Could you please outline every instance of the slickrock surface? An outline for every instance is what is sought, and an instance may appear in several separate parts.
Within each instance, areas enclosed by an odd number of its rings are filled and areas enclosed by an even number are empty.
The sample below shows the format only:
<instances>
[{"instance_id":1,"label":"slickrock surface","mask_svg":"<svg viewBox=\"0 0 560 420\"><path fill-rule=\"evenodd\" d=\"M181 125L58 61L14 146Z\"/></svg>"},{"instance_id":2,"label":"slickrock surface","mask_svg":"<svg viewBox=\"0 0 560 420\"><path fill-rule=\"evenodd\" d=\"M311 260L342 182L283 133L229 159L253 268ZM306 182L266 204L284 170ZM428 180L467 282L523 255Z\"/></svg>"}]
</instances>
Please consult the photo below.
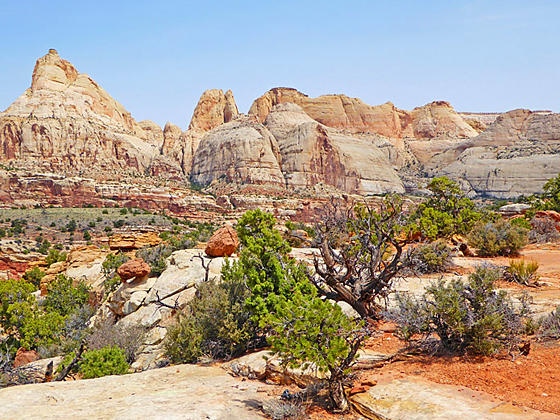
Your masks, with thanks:
<instances>
[{"instance_id":1,"label":"slickrock surface","mask_svg":"<svg viewBox=\"0 0 560 420\"><path fill-rule=\"evenodd\" d=\"M264 385L258 382L244 381L234 378L218 367L204 367L193 365L179 365L140 373L86 380L28 385L8 388L0 390L0 418L6 420L39 419L188 419L196 420L203 419L227 420L249 419L260 419L265 418L254 406L270 397L256 390Z\"/></svg>"},{"instance_id":2,"label":"slickrock surface","mask_svg":"<svg viewBox=\"0 0 560 420\"><path fill-rule=\"evenodd\" d=\"M411 378L406 378L380 382L365 393L360 393L350 398L358 412L371 419L402 419L413 420L458 419L497 420L558 420L560 416L517 406L493 399L486 394L470 390L466 388L449 385L442 385L427 381Z\"/></svg>"}]
</instances>

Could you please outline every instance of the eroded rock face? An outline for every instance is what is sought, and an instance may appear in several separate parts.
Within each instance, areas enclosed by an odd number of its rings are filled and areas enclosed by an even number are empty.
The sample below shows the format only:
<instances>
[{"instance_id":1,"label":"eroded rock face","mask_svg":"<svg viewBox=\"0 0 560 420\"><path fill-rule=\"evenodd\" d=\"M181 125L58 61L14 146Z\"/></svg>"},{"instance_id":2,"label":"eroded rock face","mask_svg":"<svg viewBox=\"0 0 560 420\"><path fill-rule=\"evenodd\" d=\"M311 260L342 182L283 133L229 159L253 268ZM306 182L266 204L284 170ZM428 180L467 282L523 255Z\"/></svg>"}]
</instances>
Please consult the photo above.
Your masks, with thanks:
<instances>
[{"instance_id":1,"label":"eroded rock face","mask_svg":"<svg viewBox=\"0 0 560 420\"><path fill-rule=\"evenodd\" d=\"M436 101L424 106L416 108L409 113L409 120L404 129L404 136L422 139L447 138L455 139L464 138L468 138L476 136L479 132L476 130L455 111L449 102L441 101Z\"/></svg>"},{"instance_id":2,"label":"eroded rock face","mask_svg":"<svg viewBox=\"0 0 560 420\"><path fill-rule=\"evenodd\" d=\"M402 131L401 127L400 116L401 111L395 108L393 104L389 103L377 106L371 106L366 104L358 98L350 98L344 95L325 95L314 98L310 98L306 95L294 89L288 88L274 88L255 100L249 110L249 114L256 115L259 121L264 121L275 105L285 103L293 103L299 105L312 119L330 127L347 129L356 132L362 132L369 131L391 137L400 137Z\"/></svg>"},{"instance_id":3,"label":"eroded rock face","mask_svg":"<svg viewBox=\"0 0 560 420\"><path fill-rule=\"evenodd\" d=\"M388 159L376 144L365 138L351 136L325 126L313 120L297 105L289 103L275 106L266 118L265 125L278 141L281 158L281 166L288 188L306 188L321 183L332 186L346 192L357 193L404 192L403 185Z\"/></svg>"},{"instance_id":4,"label":"eroded rock face","mask_svg":"<svg viewBox=\"0 0 560 420\"><path fill-rule=\"evenodd\" d=\"M161 158L159 151L164 138L161 130L155 123L148 121L136 122L125 108L115 100L90 77L86 74L79 73L71 63L61 58L55 50L50 50L45 56L38 59L33 73L31 86L5 111L0 115L0 161L17 161L19 166L37 168L68 174L88 173L97 177L118 176L124 173L144 173ZM172 162L165 162L171 167L177 164Z\"/></svg>"},{"instance_id":5,"label":"eroded rock face","mask_svg":"<svg viewBox=\"0 0 560 420\"><path fill-rule=\"evenodd\" d=\"M560 114L531 112L527 110L514 110L499 116L488 129L476 137L452 145L427 159L424 164L430 175L446 175L463 183L464 187L478 194L483 194L501 198L510 198L525 194L540 192L546 181L560 173Z\"/></svg>"},{"instance_id":6,"label":"eroded rock face","mask_svg":"<svg viewBox=\"0 0 560 420\"><path fill-rule=\"evenodd\" d=\"M195 109L188 129L202 132L206 132L222 124L232 121L239 113L231 89L224 94L222 90L212 89L204 92L200 98L198 103Z\"/></svg>"},{"instance_id":7,"label":"eroded rock face","mask_svg":"<svg viewBox=\"0 0 560 420\"><path fill-rule=\"evenodd\" d=\"M273 135L262 125L253 118L247 117L242 117L228 123L221 125L205 134L200 143L195 153L192 167L191 178L196 184L207 185L219 179L224 179L227 181L248 184L264 185L284 189L284 178L280 169L278 144Z\"/></svg>"},{"instance_id":8,"label":"eroded rock face","mask_svg":"<svg viewBox=\"0 0 560 420\"><path fill-rule=\"evenodd\" d=\"M393 138L411 137L418 138L436 138L440 137L459 138L466 138L475 136L479 133L459 115L454 110L448 102L438 101L416 108L412 111L399 110L390 102L381 105L371 106L356 98L351 98L344 95L325 95L314 98L310 98L306 95L294 89L288 88L274 88L255 100L248 114L256 115L259 120L263 122L276 104L293 103L299 105L312 119L330 127L343 129L356 133L372 133Z\"/></svg>"},{"instance_id":9,"label":"eroded rock face","mask_svg":"<svg viewBox=\"0 0 560 420\"><path fill-rule=\"evenodd\" d=\"M354 137L323 125L312 119L297 105L288 103L275 106L265 120L264 125L257 122L254 116L245 116L210 131L203 138L195 155L191 177L193 181L203 185L208 185L221 179L232 182L265 186L271 188L305 189L320 184L328 185L340 190L353 193L404 192L402 183L385 154L375 143L366 138Z\"/></svg>"}]
</instances>

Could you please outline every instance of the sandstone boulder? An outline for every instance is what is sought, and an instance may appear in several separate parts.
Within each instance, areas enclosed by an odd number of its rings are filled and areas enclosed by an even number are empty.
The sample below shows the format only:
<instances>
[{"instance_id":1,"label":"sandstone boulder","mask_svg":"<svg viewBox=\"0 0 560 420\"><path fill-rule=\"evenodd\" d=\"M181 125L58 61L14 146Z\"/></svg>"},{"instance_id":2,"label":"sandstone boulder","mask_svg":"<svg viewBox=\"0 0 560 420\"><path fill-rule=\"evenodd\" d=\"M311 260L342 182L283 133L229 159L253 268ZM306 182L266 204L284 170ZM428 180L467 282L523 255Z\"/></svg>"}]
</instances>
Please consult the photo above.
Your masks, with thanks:
<instances>
[{"instance_id":1,"label":"sandstone boulder","mask_svg":"<svg viewBox=\"0 0 560 420\"><path fill-rule=\"evenodd\" d=\"M127 280L135 278L138 279L142 278L146 276L150 273L151 269L149 265L144 260L140 258L136 258L128 261L123 264L117 269L117 273L123 282Z\"/></svg>"},{"instance_id":2,"label":"sandstone boulder","mask_svg":"<svg viewBox=\"0 0 560 420\"><path fill-rule=\"evenodd\" d=\"M236 251L239 246L239 241L236 230L230 225L225 225L217 230L208 241L205 249L206 255L213 257L220 257L231 256Z\"/></svg>"}]
</instances>

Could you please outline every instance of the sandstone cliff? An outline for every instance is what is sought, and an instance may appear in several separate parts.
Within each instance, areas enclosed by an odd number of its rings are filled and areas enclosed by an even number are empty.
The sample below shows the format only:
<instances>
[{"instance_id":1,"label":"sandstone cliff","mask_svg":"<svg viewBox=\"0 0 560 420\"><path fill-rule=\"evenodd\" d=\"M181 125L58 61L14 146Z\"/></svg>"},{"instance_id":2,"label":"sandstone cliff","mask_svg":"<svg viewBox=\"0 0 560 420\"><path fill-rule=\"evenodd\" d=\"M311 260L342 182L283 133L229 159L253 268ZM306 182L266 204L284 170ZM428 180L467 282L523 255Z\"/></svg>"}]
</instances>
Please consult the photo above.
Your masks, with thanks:
<instances>
[{"instance_id":1,"label":"sandstone cliff","mask_svg":"<svg viewBox=\"0 0 560 420\"><path fill-rule=\"evenodd\" d=\"M375 106L368 105L358 98L351 98L344 95L325 95L314 98L310 98L306 95L294 89L288 88L274 88L255 100L249 110L249 114L256 115L260 122L264 121L274 106L283 103L293 103L298 105L313 119L327 126L347 130L354 133L373 133L392 138L401 138L405 137L430 139L443 137L452 138L465 138L477 136L478 132L474 129L458 114L454 110L448 102L438 101L416 108L412 111L399 110L390 102Z\"/></svg>"},{"instance_id":2,"label":"sandstone cliff","mask_svg":"<svg viewBox=\"0 0 560 420\"><path fill-rule=\"evenodd\" d=\"M157 167L164 166L172 175L181 170L174 162L168 161L160 155L159 148L163 140L163 134L157 125L147 121L138 124L126 109L116 101L89 76L78 72L72 64L60 58L57 52L51 49L45 56L37 60L33 73L31 86L5 111L0 114L0 161L16 161L18 166L29 167L69 174L80 174L85 173L98 177L118 177L124 173L145 174L153 166Z\"/></svg>"},{"instance_id":3,"label":"sandstone cliff","mask_svg":"<svg viewBox=\"0 0 560 420\"><path fill-rule=\"evenodd\" d=\"M427 157L424 163L429 175L447 175L464 183L465 187L478 194L488 195L496 197L509 198L524 194L539 192L546 181L560 173L560 114L545 114L522 110L514 110L501 115L479 136L447 147Z\"/></svg>"},{"instance_id":4,"label":"sandstone cliff","mask_svg":"<svg viewBox=\"0 0 560 420\"><path fill-rule=\"evenodd\" d=\"M267 116L264 125L258 122L255 116L245 116L209 131L202 139L194 157L191 179L196 183L208 185L221 179L242 184L253 184L278 189L286 188L293 192L302 192L320 183L350 193L363 193L404 192L403 185L388 158L378 146L367 139L350 136L319 123L311 118L297 105L288 103L275 106Z\"/></svg>"}]
</instances>

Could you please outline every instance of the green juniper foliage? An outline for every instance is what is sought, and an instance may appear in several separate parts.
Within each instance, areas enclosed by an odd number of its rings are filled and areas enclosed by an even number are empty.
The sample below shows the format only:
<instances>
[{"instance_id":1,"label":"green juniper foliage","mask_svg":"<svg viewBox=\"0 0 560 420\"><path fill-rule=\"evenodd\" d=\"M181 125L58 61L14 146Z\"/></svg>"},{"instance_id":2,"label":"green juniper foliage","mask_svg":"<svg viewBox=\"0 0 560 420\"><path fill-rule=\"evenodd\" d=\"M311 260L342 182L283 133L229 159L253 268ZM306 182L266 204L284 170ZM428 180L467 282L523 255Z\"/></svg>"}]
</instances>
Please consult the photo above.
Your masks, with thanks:
<instances>
[{"instance_id":1,"label":"green juniper foliage","mask_svg":"<svg viewBox=\"0 0 560 420\"><path fill-rule=\"evenodd\" d=\"M225 281L236 279L244 283L250 289L251 293L246 302L247 308L254 314L257 319L274 310L280 300L288 298L295 292L309 293L314 289L307 278L305 267L287 255L292 250L275 227L276 221L272 215L258 209L246 212L240 219L237 226L237 231L241 244L241 248L238 261L225 265L222 271L222 277Z\"/></svg>"},{"instance_id":2,"label":"green juniper foliage","mask_svg":"<svg viewBox=\"0 0 560 420\"><path fill-rule=\"evenodd\" d=\"M418 206L417 210L412 217L412 222L409 229L414 232L419 232L428 239L433 240L440 238L448 238L455 234L459 234L464 235L468 233L475 223L482 219L486 220L494 216L476 208L475 204L463 193L456 182L452 181L446 177L433 178L427 187L432 192L432 196Z\"/></svg>"}]
</instances>

